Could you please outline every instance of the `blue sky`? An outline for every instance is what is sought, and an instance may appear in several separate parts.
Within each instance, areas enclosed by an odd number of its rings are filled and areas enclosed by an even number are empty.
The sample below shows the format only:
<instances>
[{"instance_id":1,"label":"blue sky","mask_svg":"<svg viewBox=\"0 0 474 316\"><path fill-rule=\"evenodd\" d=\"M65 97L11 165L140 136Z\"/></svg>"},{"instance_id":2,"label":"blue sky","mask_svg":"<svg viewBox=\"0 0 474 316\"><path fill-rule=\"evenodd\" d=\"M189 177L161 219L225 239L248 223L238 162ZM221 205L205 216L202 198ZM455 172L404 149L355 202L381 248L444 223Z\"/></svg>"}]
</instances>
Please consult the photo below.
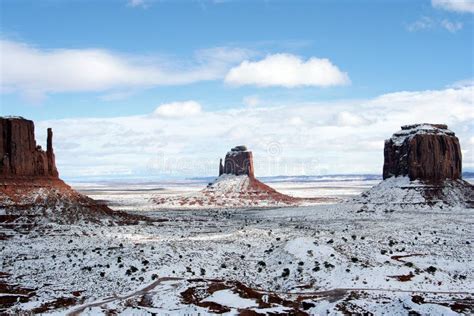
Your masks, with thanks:
<instances>
[{"instance_id":1,"label":"blue sky","mask_svg":"<svg viewBox=\"0 0 474 316\"><path fill-rule=\"evenodd\" d=\"M435 109L440 116L432 117L459 126L469 166L472 162L472 125L468 121L472 104L473 52L473 18L474 4L471 0L395 1L135 1L21 1L3 0L1 4L2 69L1 74L0 115L21 115L60 129L65 120L76 120L74 124L86 124L89 118L111 119L150 115L162 105L172 104L180 115L168 115L163 125L186 126L191 118L182 102L193 101L195 115L225 114L243 110L251 118L258 109L279 109L295 113L291 124L304 121L308 104L333 120L341 118L347 128L347 113L351 114L350 125L364 124L375 125L370 138L385 137L376 133L376 121L398 109L387 107L372 121L361 117L364 107L394 93L405 91L420 93L446 91L442 96L451 97L453 93L462 93L459 114L455 118L441 115L450 109L449 104ZM227 139L221 150L234 145L232 141L250 141L244 137L228 138L223 130L221 139ZM360 155L361 165L354 172L376 171L378 167L361 166L368 151ZM281 147L304 153L307 147L281 143ZM181 150L173 149L177 156L186 157L187 142L183 140ZM335 165L328 165L324 172L352 171ZM404 118L424 119L413 114L407 106ZM330 124L313 118L315 124ZM97 153L108 141L98 145ZM394 127L406 122L396 121ZM124 168L133 174L137 170Z\"/></svg>"}]
</instances>

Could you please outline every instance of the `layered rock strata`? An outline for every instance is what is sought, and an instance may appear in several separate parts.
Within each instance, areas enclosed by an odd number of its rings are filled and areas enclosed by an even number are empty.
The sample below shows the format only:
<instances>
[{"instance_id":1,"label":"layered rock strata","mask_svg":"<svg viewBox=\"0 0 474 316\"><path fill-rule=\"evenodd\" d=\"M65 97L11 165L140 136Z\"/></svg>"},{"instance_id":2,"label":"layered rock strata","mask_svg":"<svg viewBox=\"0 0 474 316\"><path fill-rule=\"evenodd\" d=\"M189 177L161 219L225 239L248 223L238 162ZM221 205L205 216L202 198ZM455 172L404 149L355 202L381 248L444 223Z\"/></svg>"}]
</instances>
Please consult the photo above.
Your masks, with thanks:
<instances>
[{"instance_id":1,"label":"layered rock strata","mask_svg":"<svg viewBox=\"0 0 474 316\"><path fill-rule=\"evenodd\" d=\"M36 144L33 121L18 117L0 117L0 221L25 220L31 220L35 222L54 222L64 224L69 224L83 222L107 224L119 224L132 223L144 218L114 211L107 206L77 192L61 180L56 167L53 146L53 133L50 127L47 131L47 146L46 151Z\"/></svg>"},{"instance_id":2,"label":"layered rock strata","mask_svg":"<svg viewBox=\"0 0 474 316\"><path fill-rule=\"evenodd\" d=\"M247 146L237 146L233 148L226 154L223 167L222 168L222 173L219 171L219 175L223 174L242 175L247 175L250 177L254 178L254 172L253 159L252 152L247 150ZM222 163L219 165L222 166Z\"/></svg>"},{"instance_id":3,"label":"layered rock strata","mask_svg":"<svg viewBox=\"0 0 474 316\"><path fill-rule=\"evenodd\" d=\"M465 208L474 208L474 187L466 181L462 180L462 157L460 143L454 132L450 131L445 124L425 124L405 125L389 139L385 141L383 173L383 181L355 199L356 202L363 204L362 210L376 210L393 211L410 207L414 207L418 210L425 208L438 208L443 209L456 207Z\"/></svg>"},{"instance_id":4,"label":"layered rock strata","mask_svg":"<svg viewBox=\"0 0 474 316\"><path fill-rule=\"evenodd\" d=\"M383 175L384 179L395 176L407 176L412 180L419 180L433 182L438 182L448 179L456 180L461 178L462 163L462 157L459 140L452 131L449 130L446 125L440 124L418 124L412 125L402 126L401 131L397 132L389 139L385 141Z\"/></svg>"},{"instance_id":5,"label":"layered rock strata","mask_svg":"<svg viewBox=\"0 0 474 316\"><path fill-rule=\"evenodd\" d=\"M34 125L33 121L24 119L19 117L7 117L5 118L0 118L0 177L5 178L12 178L16 179L21 178L35 177L42 178L58 178L58 173L55 162L55 157L52 144L53 134L50 128L47 131L47 148L46 153L36 142L34 132Z\"/></svg>"}]
</instances>

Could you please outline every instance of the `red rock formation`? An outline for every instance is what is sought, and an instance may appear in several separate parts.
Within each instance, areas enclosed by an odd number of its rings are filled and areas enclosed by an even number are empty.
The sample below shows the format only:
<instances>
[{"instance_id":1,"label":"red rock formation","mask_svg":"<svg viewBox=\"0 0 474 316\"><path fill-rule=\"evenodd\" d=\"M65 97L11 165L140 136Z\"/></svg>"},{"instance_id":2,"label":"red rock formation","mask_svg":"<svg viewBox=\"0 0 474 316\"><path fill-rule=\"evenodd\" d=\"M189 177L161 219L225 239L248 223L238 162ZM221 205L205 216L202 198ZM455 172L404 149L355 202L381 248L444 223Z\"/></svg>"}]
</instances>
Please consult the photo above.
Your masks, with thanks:
<instances>
[{"instance_id":1,"label":"red rock formation","mask_svg":"<svg viewBox=\"0 0 474 316\"><path fill-rule=\"evenodd\" d=\"M253 159L252 152L247 150L246 146L237 146L233 148L227 153L225 158L224 165L223 174L243 175L245 174L254 179L254 174Z\"/></svg>"},{"instance_id":2,"label":"red rock formation","mask_svg":"<svg viewBox=\"0 0 474 316\"><path fill-rule=\"evenodd\" d=\"M4 118L0 118L0 178L21 178L35 177L44 178L58 178L58 176L52 144L52 131L48 128L47 151L43 151L36 143L34 133L34 123L32 121L17 117L8 117Z\"/></svg>"},{"instance_id":3,"label":"red rock formation","mask_svg":"<svg viewBox=\"0 0 474 316\"><path fill-rule=\"evenodd\" d=\"M461 151L458 139L452 131L448 130L447 125L437 124L418 124L405 126L385 142L384 155L383 181L353 200L363 205L359 211L378 211L391 212L402 209L409 208L422 209L427 207L443 209L458 208L474 208L474 186L461 179Z\"/></svg>"},{"instance_id":4,"label":"red rock formation","mask_svg":"<svg viewBox=\"0 0 474 316\"><path fill-rule=\"evenodd\" d=\"M219 166L219 176L221 176L224 172L224 168L222 163L222 159L220 159Z\"/></svg>"},{"instance_id":5,"label":"red rock formation","mask_svg":"<svg viewBox=\"0 0 474 316\"><path fill-rule=\"evenodd\" d=\"M286 195L279 192L255 178L254 173L252 154L245 146L237 146L226 154L224 166L220 158L219 169L219 177L212 182L204 189L192 195L162 197L161 195L151 200L159 206L165 208L231 208L264 207L296 206L306 204L335 202L335 199L327 198L299 198Z\"/></svg>"},{"instance_id":6,"label":"red rock formation","mask_svg":"<svg viewBox=\"0 0 474 316\"><path fill-rule=\"evenodd\" d=\"M39 221L52 221L63 224L84 222L125 224L147 219L142 217L114 211L90 198L75 191L58 177L52 140L53 135L51 129L47 129L47 152L43 151L40 146L36 146L33 121L18 117L0 117L0 208L5 210L7 214L2 216L40 219Z\"/></svg>"},{"instance_id":7,"label":"red rock formation","mask_svg":"<svg viewBox=\"0 0 474 316\"><path fill-rule=\"evenodd\" d=\"M402 126L402 130L396 133L389 139L385 141L384 155L383 178L386 179L395 176L407 176L412 180L420 180L430 182L439 182L448 179L461 179L461 164L462 159L459 141L453 132L449 130L446 125L438 124L417 124L413 125Z\"/></svg>"},{"instance_id":8,"label":"red rock formation","mask_svg":"<svg viewBox=\"0 0 474 316\"><path fill-rule=\"evenodd\" d=\"M59 175L55 162L55 157L52 142L53 137L53 133L51 128L47 128L47 152L48 170L48 174L54 177L59 177Z\"/></svg>"}]
</instances>

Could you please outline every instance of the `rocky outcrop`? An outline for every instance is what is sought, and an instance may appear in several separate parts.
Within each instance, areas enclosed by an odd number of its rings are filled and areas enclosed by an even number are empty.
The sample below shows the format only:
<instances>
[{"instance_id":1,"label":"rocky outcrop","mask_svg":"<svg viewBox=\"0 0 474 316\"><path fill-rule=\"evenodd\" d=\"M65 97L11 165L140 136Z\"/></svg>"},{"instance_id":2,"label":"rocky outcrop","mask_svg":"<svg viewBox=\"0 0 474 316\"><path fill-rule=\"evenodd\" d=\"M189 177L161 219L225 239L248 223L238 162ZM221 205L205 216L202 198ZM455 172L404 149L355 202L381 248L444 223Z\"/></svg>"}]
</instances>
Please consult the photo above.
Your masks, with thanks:
<instances>
[{"instance_id":1,"label":"rocky outcrop","mask_svg":"<svg viewBox=\"0 0 474 316\"><path fill-rule=\"evenodd\" d=\"M56 166L52 140L53 140L53 133L51 128L47 128L47 152L48 170L48 174L53 177L59 177L59 174Z\"/></svg>"},{"instance_id":2,"label":"rocky outcrop","mask_svg":"<svg viewBox=\"0 0 474 316\"><path fill-rule=\"evenodd\" d=\"M463 208L474 208L474 189L471 184L461 179L462 171L462 161L460 143L455 134L442 124L426 124L404 125L401 131L396 133L389 139L385 141L383 173L383 181L353 200L358 204L362 204L361 210L377 211L382 210L389 212L412 207L416 210L437 208L442 209L458 207Z\"/></svg>"},{"instance_id":3,"label":"rocky outcrop","mask_svg":"<svg viewBox=\"0 0 474 316\"><path fill-rule=\"evenodd\" d=\"M55 163L55 158L53 150L52 141L53 134L51 129L48 129L47 144L47 148L46 152L39 146L36 143L34 132L34 125L33 121L18 117L6 117L0 119L0 177L5 178L26 178L30 177L41 178L58 178L58 172Z\"/></svg>"},{"instance_id":4,"label":"rocky outcrop","mask_svg":"<svg viewBox=\"0 0 474 316\"><path fill-rule=\"evenodd\" d=\"M227 153L225 159L222 174L243 175L247 175L250 177L254 178L254 172L253 159L252 152L247 150L247 146L237 146L233 148Z\"/></svg>"},{"instance_id":5,"label":"rocky outcrop","mask_svg":"<svg viewBox=\"0 0 474 316\"><path fill-rule=\"evenodd\" d=\"M82 223L113 224L123 224L137 222L146 218L111 210L107 206L77 192L60 179L55 163L55 157L53 147L53 134L51 129L47 129L47 147L45 152L36 144L33 121L18 117L0 117L0 210L4 210L5 214L0 216L0 222L6 219L34 221L35 223L51 221L62 224Z\"/></svg>"},{"instance_id":6,"label":"rocky outcrop","mask_svg":"<svg viewBox=\"0 0 474 316\"><path fill-rule=\"evenodd\" d=\"M165 197L157 196L151 200L161 208L176 208L180 209L195 208L209 209L218 208L222 209L235 208L273 207L294 206L322 203L335 202L335 199L327 198L300 198L289 196L279 192L255 178L254 173L252 152L248 150L245 146L238 146L231 149L226 155L223 166L221 158L219 164L219 177L212 182L204 189L191 195L169 196Z\"/></svg>"},{"instance_id":7,"label":"rocky outcrop","mask_svg":"<svg viewBox=\"0 0 474 316\"><path fill-rule=\"evenodd\" d=\"M384 155L383 178L386 179L395 176L407 176L412 180L420 180L430 182L438 182L448 179L456 180L461 178L462 158L459 141L453 132L448 129L446 125L440 124L418 124L412 125L402 126L402 130L396 133L389 139L385 141Z\"/></svg>"},{"instance_id":8,"label":"rocky outcrop","mask_svg":"<svg viewBox=\"0 0 474 316\"><path fill-rule=\"evenodd\" d=\"M219 176L221 176L224 172L224 167L222 163L222 159L220 159L219 166Z\"/></svg>"}]
</instances>

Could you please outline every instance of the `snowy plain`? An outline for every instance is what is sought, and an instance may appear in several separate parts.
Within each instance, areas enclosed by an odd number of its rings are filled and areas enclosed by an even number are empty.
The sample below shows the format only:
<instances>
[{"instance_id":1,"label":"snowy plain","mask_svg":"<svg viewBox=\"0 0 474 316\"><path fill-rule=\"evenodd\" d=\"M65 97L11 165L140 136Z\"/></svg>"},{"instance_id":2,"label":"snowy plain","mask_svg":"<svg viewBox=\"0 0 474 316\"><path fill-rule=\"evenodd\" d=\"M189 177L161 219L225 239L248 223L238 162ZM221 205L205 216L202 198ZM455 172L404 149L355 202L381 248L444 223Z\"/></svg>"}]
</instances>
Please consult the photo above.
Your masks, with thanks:
<instances>
[{"instance_id":1,"label":"snowy plain","mask_svg":"<svg viewBox=\"0 0 474 316\"><path fill-rule=\"evenodd\" d=\"M107 201L112 208L145 214L155 219L155 223L129 226L64 226L52 224L21 231L2 227L11 237L2 241L1 275L24 289L26 298L6 308L4 312L15 314L29 311L34 313L98 315L116 314L127 315L204 315L216 313L227 315L281 314L336 315L347 313L446 315L473 313L474 263L473 257L474 215L472 209L407 209L394 212L363 212L353 203L322 204L304 207L225 210L156 210L150 199L158 194L168 196L196 192L207 184L197 181L175 183L76 183L75 188L95 199ZM323 181L280 181L269 184L282 193L303 197L327 196L341 198L351 198L379 182L375 180L353 179L332 180Z\"/></svg>"}]
</instances>

